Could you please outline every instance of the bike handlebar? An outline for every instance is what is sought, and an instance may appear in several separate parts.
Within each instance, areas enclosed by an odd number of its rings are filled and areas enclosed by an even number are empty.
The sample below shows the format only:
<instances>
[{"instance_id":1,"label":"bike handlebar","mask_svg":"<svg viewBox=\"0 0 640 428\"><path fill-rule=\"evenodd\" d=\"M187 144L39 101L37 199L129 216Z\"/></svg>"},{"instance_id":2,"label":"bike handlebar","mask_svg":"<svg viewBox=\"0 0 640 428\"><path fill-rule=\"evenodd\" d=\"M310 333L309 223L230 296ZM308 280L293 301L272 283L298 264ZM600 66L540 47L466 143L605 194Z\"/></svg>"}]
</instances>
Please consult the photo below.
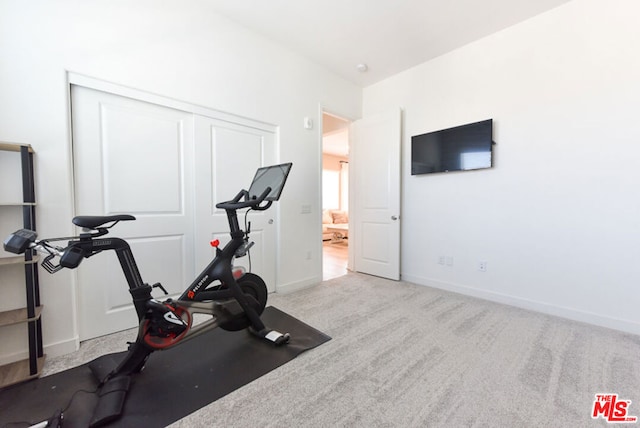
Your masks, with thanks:
<instances>
[{"instance_id":1,"label":"bike handlebar","mask_svg":"<svg viewBox=\"0 0 640 428\"><path fill-rule=\"evenodd\" d=\"M70 239L74 239L77 237L60 238L37 240L37 236L36 232L26 229L20 229L12 234L4 241L3 246L6 251L16 254L24 254L28 251L33 250L46 255L41 264L49 273L53 273L65 267L70 268L74 268L79 265L82 258L86 256L82 249L77 247L70 242L67 247L63 247L51 244L51 241L58 241ZM60 257L60 263L56 264L52 263L52 259Z\"/></svg>"},{"instance_id":2,"label":"bike handlebar","mask_svg":"<svg viewBox=\"0 0 640 428\"><path fill-rule=\"evenodd\" d=\"M267 187L260 196L251 198L246 190L241 190L232 200L221 202L216 204L216 208L228 210L235 210L249 207L250 208L256 210L266 210L272 205L273 201L268 201L266 205L260 207L260 204L264 201L271 191L271 187ZM244 198L244 202L240 200Z\"/></svg>"},{"instance_id":3,"label":"bike handlebar","mask_svg":"<svg viewBox=\"0 0 640 428\"><path fill-rule=\"evenodd\" d=\"M4 241L3 246L4 250L16 254L23 254L28 250L35 250L42 253L61 255L65 249L49 244L48 240L36 240L37 236L36 232L26 229L20 229L12 234Z\"/></svg>"}]
</instances>

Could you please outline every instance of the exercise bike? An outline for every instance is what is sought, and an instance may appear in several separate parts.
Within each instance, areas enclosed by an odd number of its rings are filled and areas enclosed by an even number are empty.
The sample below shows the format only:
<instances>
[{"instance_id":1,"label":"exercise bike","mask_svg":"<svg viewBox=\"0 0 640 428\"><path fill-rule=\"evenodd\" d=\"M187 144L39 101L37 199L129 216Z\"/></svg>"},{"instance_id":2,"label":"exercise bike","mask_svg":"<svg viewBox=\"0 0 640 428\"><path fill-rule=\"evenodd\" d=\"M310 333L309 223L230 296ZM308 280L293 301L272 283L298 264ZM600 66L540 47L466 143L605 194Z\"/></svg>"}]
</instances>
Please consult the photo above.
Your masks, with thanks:
<instances>
[{"instance_id":1,"label":"exercise bike","mask_svg":"<svg viewBox=\"0 0 640 428\"><path fill-rule=\"evenodd\" d=\"M288 163L258 168L248 191L243 189L231 200L215 204L217 208L226 210L231 239L221 250L217 239L211 243L215 248L215 257L178 298L159 301L150 294L156 287L168 294L160 283L150 285L142 280L129 244L123 239L115 237L104 237L119 222L136 220L134 216L125 214L102 216L77 216L72 223L84 229L80 236L38 240L35 232L25 229L14 232L4 242L4 250L21 255L27 251L37 251L47 254L41 265L51 274L63 268L76 269L82 261L106 250L114 250L127 282L139 323L137 339L129 345L127 356L115 367L107 371L102 367L92 369L99 382L100 397L89 426L101 426L120 417L132 375L141 371L152 352L174 347L189 339L218 327L230 331L248 330L254 335L276 346L284 345L290 340L289 334L269 329L260 318L267 301L267 288L264 281L257 275L233 266L234 259L247 255L253 243L250 239L250 223L243 229L239 226L237 211L243 209L262 211L268 209L280 196L292 165ZM205 321L194 324L194 314L203 314L211 316ZM66 248L54 245L55 241L68 241Z\"/></svg>"}]
</instances>

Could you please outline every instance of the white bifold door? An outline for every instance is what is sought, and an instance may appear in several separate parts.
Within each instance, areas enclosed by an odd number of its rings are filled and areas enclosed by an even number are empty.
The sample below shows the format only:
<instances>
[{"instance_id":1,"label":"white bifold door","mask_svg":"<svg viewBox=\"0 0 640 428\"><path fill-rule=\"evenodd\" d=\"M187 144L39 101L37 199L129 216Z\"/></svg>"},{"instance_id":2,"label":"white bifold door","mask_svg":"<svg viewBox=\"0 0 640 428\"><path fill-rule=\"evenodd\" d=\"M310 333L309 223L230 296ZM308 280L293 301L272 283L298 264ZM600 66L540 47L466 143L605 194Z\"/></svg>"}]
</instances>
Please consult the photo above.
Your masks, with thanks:
<instances>
[{"instance_id":1,"label":"white bifold door","mask_svg":"<svg viewBox=\"0 0 640 428\"><path fill-rule=\"evenodd\" d=\"M161 282L172 296L179 295L214 256L209 241L218 237L223 243L229 240L226 214L215 208L215 203L230 199L242 188L248 188L255 170L260 166L276 163L275 130L263 125L255 127L243 120L233 123L161 105L72 84L71 90L75 195L75 215L92 215L133 214L137 220L118 223L108 235L125 238L130 244L144 281L150 284ZM78 320L80 341L136 326L137 320L126 282L115 253L108 251L83 261L77 270L78 288ZM251 269L263 277L272 290L275 283L277 209L273 208L249 217L256 244L251 252ZM165 298L158 288L153 296ZM248 262L240 258L236 263L248 266ZM244 213L239 213L240 220L244 223Z\"/></svg>"}]
</instances>

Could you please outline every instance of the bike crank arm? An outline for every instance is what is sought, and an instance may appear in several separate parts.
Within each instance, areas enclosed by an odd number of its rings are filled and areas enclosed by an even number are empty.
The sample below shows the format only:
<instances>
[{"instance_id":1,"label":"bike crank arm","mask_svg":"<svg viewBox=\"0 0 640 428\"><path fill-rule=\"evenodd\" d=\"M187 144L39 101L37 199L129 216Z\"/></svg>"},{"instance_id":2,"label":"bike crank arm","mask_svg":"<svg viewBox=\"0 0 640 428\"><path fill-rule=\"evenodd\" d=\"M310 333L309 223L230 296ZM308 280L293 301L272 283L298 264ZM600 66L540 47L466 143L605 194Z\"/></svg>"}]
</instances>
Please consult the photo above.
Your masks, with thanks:
<instances>
[{"instance_id":1,"label":"bike crank arm","mask_svg":"<svg viewBox=\"0 0 640 428\"><path fill-rule=\"evenodd\" d=\"M193 319L195 314L199 314L210 315L212 318L203 321L192 326L185 336L181 341L191 339L218 327L223 323L230 319L243 315L244 313L239 303L232 299L224 301L194 302L181 300L175 301L176 306L188 311Z\"/></svg>"}]
</instances>

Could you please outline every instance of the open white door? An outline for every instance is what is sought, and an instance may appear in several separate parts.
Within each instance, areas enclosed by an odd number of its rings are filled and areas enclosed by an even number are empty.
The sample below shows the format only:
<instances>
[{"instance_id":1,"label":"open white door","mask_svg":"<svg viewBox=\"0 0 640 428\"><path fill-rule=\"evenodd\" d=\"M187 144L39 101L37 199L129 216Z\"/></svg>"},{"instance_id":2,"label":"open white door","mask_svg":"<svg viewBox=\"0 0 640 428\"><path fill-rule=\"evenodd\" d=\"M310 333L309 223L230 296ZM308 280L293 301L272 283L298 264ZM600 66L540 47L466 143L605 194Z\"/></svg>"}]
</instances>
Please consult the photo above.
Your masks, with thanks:
<instances>
[{"instance_id":1,"label":"open white door","mask_svg":"<svg viewBox=\"0 0 640 428\"><path fill-rule=\"evenodd\" d=\"M400 280L400 212L401 172L400 168L401 138L401 111L399 110L359 120L353 123L352 158L352 173L354 177L354 201L353 232L355 256L354 267L356 271L395 280Z\"/></svg>"}]
</instances>

